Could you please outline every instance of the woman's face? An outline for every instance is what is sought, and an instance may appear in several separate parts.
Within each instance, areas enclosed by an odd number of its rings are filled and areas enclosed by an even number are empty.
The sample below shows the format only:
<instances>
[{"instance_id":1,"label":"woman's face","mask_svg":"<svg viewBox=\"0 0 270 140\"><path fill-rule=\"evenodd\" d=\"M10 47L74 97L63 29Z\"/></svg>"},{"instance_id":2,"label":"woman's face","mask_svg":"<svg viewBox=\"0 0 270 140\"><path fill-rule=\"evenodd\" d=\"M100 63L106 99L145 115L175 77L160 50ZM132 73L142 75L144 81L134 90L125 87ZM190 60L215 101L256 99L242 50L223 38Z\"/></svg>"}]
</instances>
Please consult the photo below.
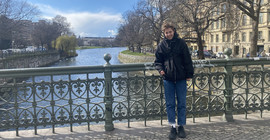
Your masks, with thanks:
<instances>
[{"instance_id":1,"label":"woman's face","mask_svg":"<svg viewBox=\"0 0 270 140\"><path fill-rule=\"evenodd\" d=\"M172 28L168 28L164 30L165 37L170 40L173 38L174 34L174 30Z\"/></svg>"}]
</instances>

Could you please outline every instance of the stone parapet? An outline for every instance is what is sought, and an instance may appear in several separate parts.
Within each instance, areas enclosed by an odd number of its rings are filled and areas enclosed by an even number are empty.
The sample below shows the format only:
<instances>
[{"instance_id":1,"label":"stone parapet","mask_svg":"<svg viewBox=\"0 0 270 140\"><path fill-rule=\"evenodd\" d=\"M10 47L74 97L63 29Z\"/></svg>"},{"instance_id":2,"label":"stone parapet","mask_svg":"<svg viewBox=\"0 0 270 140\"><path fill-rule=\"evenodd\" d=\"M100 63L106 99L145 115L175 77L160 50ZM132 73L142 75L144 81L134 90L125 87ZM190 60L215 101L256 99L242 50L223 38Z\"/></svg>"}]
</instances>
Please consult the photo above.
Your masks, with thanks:
<instances>
[{"instance_id":1,"label":"stone parapet","mask_svg":"<svg viewBox=\"0 0 270 140\"><path fill-rule=\"evenodd\" d=\"M44 53L42 54L36 55L32 55L26 56L28 55L23 56L19 56L10 58L6 58L0 59L0 69L8 69L25 68L33 68L37 67L46 66L51 64L59 60L60 58L60 57L59 53Z\"/></svg>"}]
</instances>

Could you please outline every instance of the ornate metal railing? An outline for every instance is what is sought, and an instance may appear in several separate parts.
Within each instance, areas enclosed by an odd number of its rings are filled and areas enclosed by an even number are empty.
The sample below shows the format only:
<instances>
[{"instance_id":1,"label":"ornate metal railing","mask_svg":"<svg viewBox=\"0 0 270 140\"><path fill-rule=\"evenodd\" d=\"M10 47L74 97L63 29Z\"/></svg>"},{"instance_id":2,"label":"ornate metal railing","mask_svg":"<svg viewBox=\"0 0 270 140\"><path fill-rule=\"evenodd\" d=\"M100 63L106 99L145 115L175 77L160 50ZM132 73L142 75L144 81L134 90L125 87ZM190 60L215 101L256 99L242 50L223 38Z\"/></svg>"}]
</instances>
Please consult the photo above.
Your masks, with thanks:
<instances>
[{"instance_id":1,"label":"ornate metal railing","mask_svg":"<svg viewBox=\"0 0 270 140\"><path fill-rule=\"evenodd\" d=\"M0 83L0 128L2 131L9 130L16 130L16 134L19 135L19 130L27 128L34 129L36 135L38 128L51 127L54 134L56 126L69 126L72 132L74 125L88 125L89 131L92 124L99 123L104 123L107 131L113 130L114 127L113 122L125 121L129 128L132 121L143 120L147 125L147 120L159 119L162 122L166 117L166 111L163 90L163 81L159 75L155 71L152 63L146 64L134 64L112 65L109 62L110 58L106 55L105 60L108 62L103 66L58 67L44 68L16 69L0 70L0 78L6 82ZM212 60L197 60L193 61L196 72L192 81L188 83L187 108L187 117L192 117L195 123L195 118L201 116L208 116L210 121L213 115L223 115L225 120L229 121L233 121L233 114L240 113L247 115L250 111L260 111L262 118L263 110L270 110L270 69L269 71L270 61L266 58L256 58L254 59L234 59Z\"/></svg>"}]
</instances>

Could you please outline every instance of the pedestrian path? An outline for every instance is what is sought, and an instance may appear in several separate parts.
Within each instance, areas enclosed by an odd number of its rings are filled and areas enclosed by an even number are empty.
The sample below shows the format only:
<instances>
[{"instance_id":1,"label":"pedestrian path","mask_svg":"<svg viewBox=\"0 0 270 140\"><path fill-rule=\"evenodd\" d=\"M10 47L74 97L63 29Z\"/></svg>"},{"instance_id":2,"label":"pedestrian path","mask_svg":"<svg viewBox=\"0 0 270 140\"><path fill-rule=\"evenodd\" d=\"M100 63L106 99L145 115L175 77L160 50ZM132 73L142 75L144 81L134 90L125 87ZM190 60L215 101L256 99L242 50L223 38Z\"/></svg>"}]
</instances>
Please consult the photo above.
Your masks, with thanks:
<instances>
[{"instance_id":1,"label":"pedestrian path","mask_svg":"<svg viewBox=\"0 0 270 140\"><path fill-rule=\"evenodd\" d=\"M60 128L56 128L56 132L57 133L53 134L51 129L42 129L38 130L38 135L34 135L34 130L24 130L19 132L20 136L16 137L15 131L0 132L0 139L41 140L166 140L169 132L170 128L166 121L163 121L164 125L160 125L160 121L148 121L146 127L144 126L144 122L135 122L131 123L131 128L127 128L127 123L114 123L115 130L108 132L104 131L104 125L91 125L91 131L87 131L87 126L74 127L72 132L69 131L70 127ZM245 115L234 115L234 122L223 122L221 116L215 117L211 117L211 122L209 122L207 117L201 118L196 118L196 123L192 123L192 119L188 118L187 121L187 125L185 128L187 135L186 140L270 140L270 112L268 112L263 114L263 118L261 118L259 113L248 114L248 119L245 119Z\"/></svg>"}]
</instances>

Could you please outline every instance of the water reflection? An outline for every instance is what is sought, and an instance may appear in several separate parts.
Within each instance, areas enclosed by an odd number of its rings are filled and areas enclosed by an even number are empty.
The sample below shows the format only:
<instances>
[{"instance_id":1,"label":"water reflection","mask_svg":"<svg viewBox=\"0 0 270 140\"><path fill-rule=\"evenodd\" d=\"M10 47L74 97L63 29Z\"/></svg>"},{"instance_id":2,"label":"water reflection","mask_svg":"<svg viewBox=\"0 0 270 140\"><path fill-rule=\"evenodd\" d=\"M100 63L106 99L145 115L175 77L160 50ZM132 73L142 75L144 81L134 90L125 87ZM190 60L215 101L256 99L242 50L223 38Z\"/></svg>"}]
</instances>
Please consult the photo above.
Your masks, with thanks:
<instances>
[{"instance_id":1,"label":"water reflection","mask_svg":"<svg viewBox=\"0 0 270 140\"><path fill-rule=\"evenodd\" d=\"M67 58L62 60L50 66L50 67L54 67L73 66L89 66L100 65L104 65L106 62L103 57L104 57L104 54L109 53L111 54L112 58L110 61L111 64L118 64L122 63L118 60L118 53L122 51L128 49L125 47L115 47L111 48L103 48L91 49L87 49L77 50L78 57ZM37 76L34 78L36 83L37 82L42 82L40 81L50 82L51 80L50 76ZM69 80L67 75L56 75L54 76L53 77L53 81L65 80ZM72 81L73 80L82 79L86 79L86 74L75 74L71 76ZM89 74L89 79L99 78L103 79L105 74L101 73L96 73L94 74ZM123 73L113 73L112 75L113 77L117 77ZM27 82L32 82L32 78L28 78Z\"/></svg>"}]
</instances>

